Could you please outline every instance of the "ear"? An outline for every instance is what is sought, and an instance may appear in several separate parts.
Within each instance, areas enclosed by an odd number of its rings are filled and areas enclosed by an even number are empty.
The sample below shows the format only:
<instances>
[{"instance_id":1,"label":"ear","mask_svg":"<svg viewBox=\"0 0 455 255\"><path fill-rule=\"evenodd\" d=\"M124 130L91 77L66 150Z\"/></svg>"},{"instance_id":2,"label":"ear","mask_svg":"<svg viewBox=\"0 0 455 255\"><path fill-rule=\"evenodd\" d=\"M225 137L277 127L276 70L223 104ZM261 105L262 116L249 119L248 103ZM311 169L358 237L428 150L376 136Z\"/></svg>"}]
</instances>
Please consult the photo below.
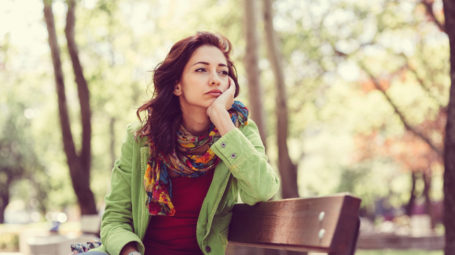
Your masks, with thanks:
<instances>
[{"instance_id":1,"label":"ear","mask_svg":"<svg viewBox=\"0 0 455 255\"><path fill-rule=\"evenodd\" d=\"M177 83L174 88L174 95L179 96L182 94L182 90L181 85L180 83Z\"/></svg>"}]
</instances>

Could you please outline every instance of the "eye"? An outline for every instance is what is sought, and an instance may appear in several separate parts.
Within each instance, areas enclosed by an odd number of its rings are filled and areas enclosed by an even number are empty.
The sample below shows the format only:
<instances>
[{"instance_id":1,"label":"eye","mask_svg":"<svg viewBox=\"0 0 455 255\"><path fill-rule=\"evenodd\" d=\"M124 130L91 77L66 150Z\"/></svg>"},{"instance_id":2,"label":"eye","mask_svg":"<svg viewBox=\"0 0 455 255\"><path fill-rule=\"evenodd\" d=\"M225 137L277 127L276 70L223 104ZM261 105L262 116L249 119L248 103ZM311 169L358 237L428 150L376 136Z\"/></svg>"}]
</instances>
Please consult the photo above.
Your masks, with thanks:
<instances>
[{"instance_id":1,"label":"eye","mask_svg":"<svg viewBox=\"0 0 455 255\"><path fill-rule=\"evenodd\" d=\"M223 70L219 72L222 76L227 76L229 74L228 71L224 70Z\"/></svg>"},{"instance_id":2,"label":"eye","mask_svg":"<svg viewBox=\"0 0 455 255\"><path fill-rule=\"evenodd\" d=\"M196 72L204 72L207 70L204 68L199 68L194 71Z\"/></svg>"}]
</instances>

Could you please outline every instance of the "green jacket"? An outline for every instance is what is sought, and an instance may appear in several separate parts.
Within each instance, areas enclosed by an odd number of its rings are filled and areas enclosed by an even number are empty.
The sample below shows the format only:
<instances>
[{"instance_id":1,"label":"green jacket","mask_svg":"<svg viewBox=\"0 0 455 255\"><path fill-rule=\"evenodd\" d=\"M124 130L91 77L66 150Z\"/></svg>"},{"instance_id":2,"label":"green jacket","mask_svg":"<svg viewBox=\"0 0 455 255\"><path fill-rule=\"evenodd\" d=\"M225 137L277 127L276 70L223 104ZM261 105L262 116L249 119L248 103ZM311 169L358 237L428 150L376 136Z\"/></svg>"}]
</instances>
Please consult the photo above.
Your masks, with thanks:
<instances>
[{"instance_id":1,"label":"green jacket","mask_svg":"<svg viewBox=\"0 0 455 255\"><path fill-rule=\"evenodd\" d=\"M220 138L211 148L221 160L215 170L211 185L203 202L197 223L196 233L199 246L204 254L224 254L226 250L228 229L232 214L231 211L239 196L243 202L251 205L272 198L279 188L279 178L268 162L262 142L256 124L250 119L247 125L237 129L232 130ZM143 183L143 179L150 153L144 139L135 140L134 134L139 127L139 124L128 126L128 134L121 150L121 157L115 162L111 178L111 190L105 199L106 207L102 218L101 231L101 240L103 244L98 250L113 254L119 254L123 247L130 242L135 242L140 252L144 254L144 246L142 242L147 229L150 217L146 205L146 194Z\"/></svg>"}]
</instances>

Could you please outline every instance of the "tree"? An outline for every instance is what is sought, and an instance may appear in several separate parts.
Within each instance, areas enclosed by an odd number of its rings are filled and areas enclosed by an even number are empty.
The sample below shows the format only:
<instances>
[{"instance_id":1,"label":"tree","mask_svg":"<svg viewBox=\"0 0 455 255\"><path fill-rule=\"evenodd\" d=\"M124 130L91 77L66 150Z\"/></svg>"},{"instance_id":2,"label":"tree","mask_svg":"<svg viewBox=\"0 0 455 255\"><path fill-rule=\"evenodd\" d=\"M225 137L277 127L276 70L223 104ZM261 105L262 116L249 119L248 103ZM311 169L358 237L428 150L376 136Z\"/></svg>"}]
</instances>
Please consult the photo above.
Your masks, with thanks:
<instances>
[{"instance_id":1,"label":"tree","mask_svg":"<svg viewBox=\"0 0 455 255\"><path fill-rule=\"evenodd\" d=\"M75 15L75 0L68 0L68 7L65 31L69 54L71 58L78 93L81 112L82 138L80 152L77 152L75 146L71 130L71 127L66 100L64 77L61 64L60 53L54 21L54 16L52 10L52 1L44 0L44 15L48 32L49 42L52 57L58 100L59 116L62 134L63 145L71 178L73 188L76 194L82 215L97 213L95 199L90 187L91 146L91 117L88 86L83 74L83 70L79 60L77 46L74 37Z\"/></svg>"},{"instance_id":2,"label":"tree","mask_svg":"<svg viewBox=\"0 0 455 255\"><path fill-rule=\"evenodd\" d=\"M288 133L288 113L286 89L283 72L281 65L281 57L278 49L277 40L274 29L273 23L272 0L265 0L263 8L263 14L266 38L266 42L268 55L271 64L275 79L276 89L277 89L276 98L277 103L276 107L277 129L278 159L278 167L280 172L282 185L282 197L287 198L298 197L297 174L297 166L292 161L290 157L287 143Z\"/></svg>"},{"instance_id":3,"label":"tree","mask_svg":"<svg viewBox=\"0 0 455 255\"><path fill-rule=\"evenodd\" d=\"M448 0L443 0L443 5L445 20L445 29L449 39L450 51L450 77L451 83L447 113L447 120L445 132L444 147L444 164L445 168L444 175L444 215L445 237L445 255L451 255L455 254L455 220L452 215L455 215L455 2Z\"/></svg>"},{"instance_id":4,"label":"tree","mask_svg":"<svg viewBox=\"0 0 455 255\"><path fill-rule=\"evenodd\" d=\"M260 73L258 63L258 47L259 47L257 31L257 17L256 13L257 7L257 0L252 0L250 1L244 1L244 7L245 11L244 16L244 28L246 36L246 47L244 61L248 83L249 93L249 99L251 110L252 119L254 119L258 126L261 137L265 147L267 148L266 144L267 130L266 130L264 109L262 104L263 100L263 91L260 82Z\"/></svg>"},{"instance_id":5,"label":"tree","mask_svg":"<svg viewBox=\"0 0 455 255\"><path fill-rule=\"evenodd\" d=\"M425 18L434 1L429 0L415 3L412 12L405 13L396 11L401 4L393 1L380 1L384 5L384 10L374 15L365 16L364 12L355 3L350 11L353 18L361 21L365 18L365 25L374 20L375 27L370 35L362 38L360 32L364 29L356 29L355 25L349 26L336 22L341 27L348 27L340 37L335 33L326 39L332 47L334 60L341 60L346 59L357 66L369 80L369 87L380 93L395 114L394 121L398 120L403 129L403 137L408 141L404 143L395 136L392 140L407 146L402 155L395 155L392 151L377 153L382 150L375 148L369 158L378 158L379 154L392 159L402 167L404 171L411 174L411 193L409 201L409 207L414 203L414 177L421 176L425 185L423 192L427 212L431 215L431 202L430 195L432 171L435 162L440 163L442 156L442 140L439 135L443 130L442 126L427 127L423 124L436 120L445 120L445 108L440 91L444 91L444 86L440 86L433 78L435 73L441 74L439 65L429 66L423 52L432 45L426 44L424 38L428 35L420 31L418 26L432 26L431 22L437 22L438 18L432 12L430 18ZM422 92L421 102L426 101L426 109L422 107L427 113L425 118L416 118L411 109L414 104L404 103L397 91L397 87L405 86L411 83L416 90ZM389 34L411 31L418 40L410 40L415 50L406 51L405 49L394 47L385 42L393 40ZM402 159L416 157L425 162L416 168L414 162ZM416 147L411 146L418 143L421 149L421 157L412 152ZM333 16L328 12L324 15L324 19L330 20ZM375 138L378 133L373 128L371 137ZM382 138L386 138L385 132L380 132L378 136ZM380 62L385 55L388 63ZM415 171L422 172L422 175L415 175ZM363 87L364 82L360 78L359 82ZM319 34L331 34L323 31ZM434 34L441 34L438 30ZM406 91L411 95L412 91ZM352 23L348 18L347 22ZM418 14L412 16L408 14ZM372 49L376 50L372 54Z\"/></svg>"},{"instance_id":6,"label":"tree","mask_svg":"<svg viewBox=\"0 0 455 255\"><path fill-rule=\"evenodd\" d=\"M44 193L43 186L47 184L34 181L42 174L44 168L41 163L33 148L33 139L29 136L27 131L30 125L29 121L23 116L24 108L24 104L15 102L11 103L11 98L7 108L5 122L1 127L0 140L0 223L4 223L4 212L10 200L11 195L11 189L15 182L24 179L29 179L34 185L29 188L30 194L35 197L40 196L38 200L41 212L46 204L45 198L41 196Z\"/></svg>"}]
</instances>

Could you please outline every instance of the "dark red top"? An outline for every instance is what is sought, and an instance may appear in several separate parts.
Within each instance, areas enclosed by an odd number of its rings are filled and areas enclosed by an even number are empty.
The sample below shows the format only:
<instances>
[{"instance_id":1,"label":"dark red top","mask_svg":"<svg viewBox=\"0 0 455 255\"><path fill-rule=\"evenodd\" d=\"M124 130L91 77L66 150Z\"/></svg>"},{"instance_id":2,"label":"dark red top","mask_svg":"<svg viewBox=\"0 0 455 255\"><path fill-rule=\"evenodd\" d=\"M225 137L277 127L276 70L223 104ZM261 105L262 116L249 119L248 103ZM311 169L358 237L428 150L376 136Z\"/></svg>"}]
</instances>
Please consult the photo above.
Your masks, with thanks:
<instances>
[{"instance_id":1,"label":"dark red top","mask_svg":"<svg viewBox=\"0 0 455 255\"><path fill-rule=\"evenodd\" d=\"M199 214L202 204L212 180L214 170L210 170L204 175L197 178L177 177L172 179L172 201L175 207L176 213L174 216L152 216L144 239L145 251L145 255L154 255L158 254L175 255L201 255L202 253L197 243L196 234L196 227Z\"/></svg>"}]
</instances>

